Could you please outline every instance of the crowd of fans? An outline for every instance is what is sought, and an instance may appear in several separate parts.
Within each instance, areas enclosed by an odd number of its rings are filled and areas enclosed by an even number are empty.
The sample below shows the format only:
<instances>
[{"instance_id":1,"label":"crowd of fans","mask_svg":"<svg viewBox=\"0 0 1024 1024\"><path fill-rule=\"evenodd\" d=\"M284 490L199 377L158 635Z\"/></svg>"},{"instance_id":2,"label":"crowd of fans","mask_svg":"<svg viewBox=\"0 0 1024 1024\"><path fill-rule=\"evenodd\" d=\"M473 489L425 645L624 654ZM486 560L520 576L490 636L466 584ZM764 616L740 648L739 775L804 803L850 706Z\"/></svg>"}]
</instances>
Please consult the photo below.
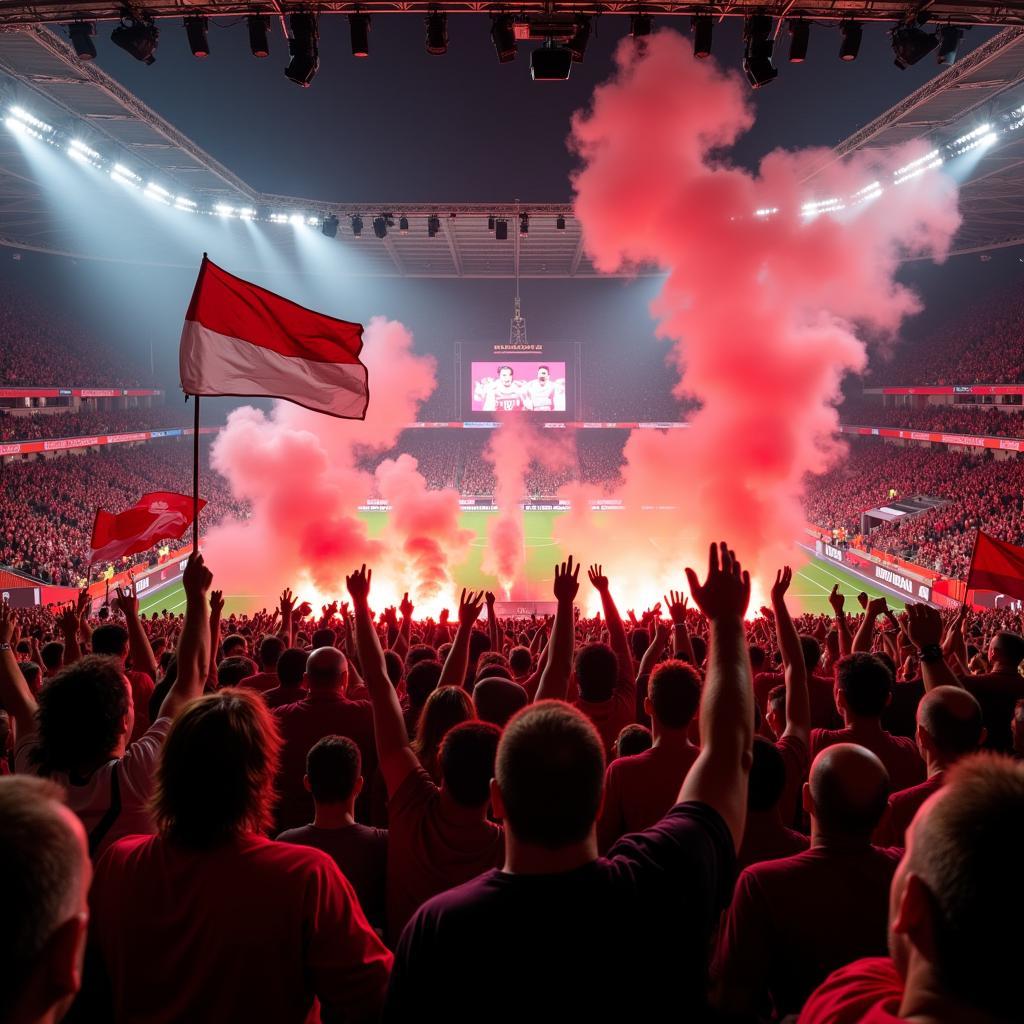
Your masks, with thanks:
<instances>
[{"instance_id":1,"label":"crowd of fans","mask_svg":"<svg viewBox=\"0 0 1024 1024\"><path fill-rule=\"evenodd\" d=\"M964 306L939 329L914 333L914 329L884 356L878 353L872 360L868 378L876 384L898 385L1012 384L1024 382L1024 297L1018 284L989 295L981 296Z\"/></svg>"},{"instance_id":2,"label":"crowd of fans","mask_svg":"<svg viewBox=\"0 0 1024 1024\"><path fill-rule=\"evenodd\" d=\"M0 440L4 442L79 437L97 434L130 432L187 425L192 421L191 411L185 412L181 407L161 405L153 408L101 409L80 409L75 411L19 413L0 410Z\"/></svg>"},{"instance_id":3,"label":"crowd of fans","mask_svg":"<svg viewBox=\"0 0 1024 1024\"><path fill-rule=\"evenodd\" d=\"M412 601L375 611L372 572L356 568L338 600L317 612L285 590L275 610L226 617L214 573L195 555L184 572L185 614L143 617L130 590L93 614L86 599L56 612L0 610L0 865L5 883L0 1019L23 1022L177 1020L359 1021L576 1019L613 1020L673 1011L686 1020L857 1022L1018 1020L1020 938L993 926L993 914L1013 924L1024 907L1017 878L1024 849L1024 621L1013 611L948 613L917 604L896 616L881 597L851 609L835 587L831 615L790 615L791 570L780 569L765 608L749 609L750 580L726 544L712 546L706 570L685 570L690 597L674 592L640 615L621 616L613 596L619 583L594 564L582 582L572 558L553 569L553 617L499 618L491 594L467 593L437 620L418 618ZM596 588L602 614L589 619L576 608L580 587Z\"/></svg>"},{"instance_id":4,"label":"crowd of fans","mask_svg":"<svg viewBox=\"0 0 1024 1024\"><path fill-rule=\"evenodd\" d=\"M1002 407L966 404L944 405L932 404L915 407L886 405L865 399L847 399L840 408L841 422L852 425L889 427L970 435L1024 438L1024 405Z\"/></svg>"},{"instance_id":5,"label":"crowd of fans","mask_svg":"<svg viewBox=\"0 0 1024 1024\"><path fill-rule=\"evenodd\" d=\"M88 568L88 552L96 510L101 507L115 513L135 503L142 493L156 489L191 493L191 459L182 442L166 440L130 447L123 446L54 458L9 463L0 471L0 563L56 585L78 585ZM208 503L203 512L203 525L213 525L228 513L241 513L243 509L231 498L226 479L211 472L204 477L202 494ZM172 550L187 543L188 539L170 543ZM96 565L93 570L100 573L108 566Z\"/></svg>"},{"instance_id":6,"label":"crowd of fans","mask_svg":"<svg viewBox=\"0 0 1024 1024\"><path fill-rule=\"evenodd\" d=\"M861 533L860 513L895 499L923 495L948 499L949 503L928 511L887 523L873 530L864 540L872 547L894 554L950 576L965 577L978 528L1012 544L1024 545L1024 458L997 460L990 456L963 455L944 449L894 445L866 440L851 444L849 457L829 473L808 480L805 507L810 522L828 529L842 528L851 538Z\"/></svg>"},{"instance_id":7,"label":"crowd of fans","mask_svg":"<svg viewBox=\"0 0 1024 1024\"><path fill-rule=\"evenodd\" d=\"M149 378L142 367L135 365L129 354L115 351L83 330L81 323L10 281L0 281L0 386L126 387L139 386Z\"/></svg>"}]
</instances>

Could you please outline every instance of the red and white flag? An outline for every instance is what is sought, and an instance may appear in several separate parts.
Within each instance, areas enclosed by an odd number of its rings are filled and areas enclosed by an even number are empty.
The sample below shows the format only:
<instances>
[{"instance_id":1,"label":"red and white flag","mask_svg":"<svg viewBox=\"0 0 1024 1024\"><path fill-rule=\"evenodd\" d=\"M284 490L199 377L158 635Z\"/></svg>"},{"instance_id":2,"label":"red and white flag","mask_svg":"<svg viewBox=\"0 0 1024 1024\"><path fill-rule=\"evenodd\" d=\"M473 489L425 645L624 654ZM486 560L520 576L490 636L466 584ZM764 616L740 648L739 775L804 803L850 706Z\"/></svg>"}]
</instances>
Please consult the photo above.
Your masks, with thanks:
<instances>
[{"instance_id":1,"label":"red and white flag","mask_svg":"<svg viewBox=\"0 0 1024 1024\"><path fill-rule=\"evenodd\" d=\"M967 580L967 588L993 591L1024 600L1024 548L1009 544L991 537L979 530L977 536Z\"/></svg>"},{"instance_id":2,"label":"red and white flag","mask_svg":"<svg viewBox=\"0 0 1024 1024\"><path fill-rule=\"evenodd\" d=\"M317 313L228 273L204 257L182 332L179 356L181 383L185 394L208 396L257 396L281 398L319 412L346 418L363 419L368 401L367 369L358 359L362 346L362 326Z\"/></svg>"},{"instance_id":3,"label":"red and white flag","mask_svg":"<svg viewBox=\"0 0 1024 1024\"><path fill-rule=\"evenodd\" d=\"M160 541L181 538L193 522L193 498L173 492L158 491L144 494L134 506L116 515L102 509L96 511L91 544L90 562L114 561L119 558L147 550ZM199 500L200 509L207 503L203 500Z\"/></svg>"}]
</instances>

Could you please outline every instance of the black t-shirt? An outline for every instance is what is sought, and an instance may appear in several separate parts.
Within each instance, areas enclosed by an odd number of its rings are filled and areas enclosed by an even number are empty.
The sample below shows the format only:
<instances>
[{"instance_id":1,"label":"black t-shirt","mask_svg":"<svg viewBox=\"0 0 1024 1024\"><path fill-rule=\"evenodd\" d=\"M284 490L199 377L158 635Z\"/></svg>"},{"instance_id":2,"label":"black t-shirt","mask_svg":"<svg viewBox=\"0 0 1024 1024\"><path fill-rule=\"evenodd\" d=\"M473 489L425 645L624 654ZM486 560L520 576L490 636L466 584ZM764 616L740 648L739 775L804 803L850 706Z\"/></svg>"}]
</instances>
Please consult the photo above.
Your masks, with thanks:
<instances>
[{"instance_id":1,"label":"black t-shirt","mask_svg":"<svg viewBox=\"0 0 1024 1024\"><path fill-rule=\"evenodd\" d=\"M735 879L735 853L731 835L723 819L709 806L693 802L676 805L655 827L620 838L604 857L572 871L551 875L514 875L495 869L426 902L407 925L399 942L384 1015L385 1022L434 1020L612 1020L625 1013L633 1019L671 1007L673 1020L696 1020L704 1016L711 937L722 908L728 905Z\"/></svg>"}]
</instances>

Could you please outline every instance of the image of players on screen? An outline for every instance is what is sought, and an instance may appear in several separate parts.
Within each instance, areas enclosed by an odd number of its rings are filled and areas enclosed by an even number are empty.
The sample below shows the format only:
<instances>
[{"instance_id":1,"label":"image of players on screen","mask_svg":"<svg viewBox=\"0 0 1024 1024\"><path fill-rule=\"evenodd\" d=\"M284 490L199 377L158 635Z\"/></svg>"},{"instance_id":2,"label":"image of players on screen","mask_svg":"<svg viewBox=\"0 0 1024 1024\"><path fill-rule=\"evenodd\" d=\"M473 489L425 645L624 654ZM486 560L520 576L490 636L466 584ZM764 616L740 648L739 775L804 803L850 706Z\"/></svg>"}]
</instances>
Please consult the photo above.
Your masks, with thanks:
<instances>
[{"instance_id":1,"label":"image of players on screen","mask_svg":"<svg viewBox=\"0 0 1024 1024\"><path fill-rule=\"evenodd\" d=\"M472 404L473 411L498 412L530 411L535 412L565 412L565 363L521 363L486 364L474 362L472 366L473 389Z\"/></svg>"}]
</instances>

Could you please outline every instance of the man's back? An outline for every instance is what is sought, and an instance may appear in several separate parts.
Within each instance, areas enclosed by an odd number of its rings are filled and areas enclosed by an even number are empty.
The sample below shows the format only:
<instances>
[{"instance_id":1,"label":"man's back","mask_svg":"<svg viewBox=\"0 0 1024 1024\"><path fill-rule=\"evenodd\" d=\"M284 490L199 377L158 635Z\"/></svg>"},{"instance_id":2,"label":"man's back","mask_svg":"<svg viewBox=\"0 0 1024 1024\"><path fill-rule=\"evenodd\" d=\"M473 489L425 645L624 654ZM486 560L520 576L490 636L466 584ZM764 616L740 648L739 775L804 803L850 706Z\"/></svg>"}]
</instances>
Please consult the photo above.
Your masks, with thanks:
<instances>
[{"instance_id":1,"label":"man's back","mask_svg":"<svg viewBox=\"0 0 1024 1024\"><path fill-rule=\"evenodd\" d=\"M385 985L391 957L368 926L352 889L329 857L318 850L274 842L251 834L211 850L185 851L158 837L133 837L115 845L99 863L91 892L92 935L111 986L114 1021L306 1021L315 997L355 1020L371 1019Z\"/></svg>"},{"instance_id":2,"label":"man's back","mask_svg":"<svg viewBox=\"0 0 1024 1024\"><path fill-rule=\"evenodd\" d=\"M1010 725L1016 701L1024 697L1024 678L1016 671L997 671L975 676L965 676L962 680L964 686L978 701L982 708L983 718L987 732L985 748L1005 753L1012 751L1012 741Z\"/></svg>"},{"instance_id":3,"label":"man's back","mask_svg":"<svg viewBox=\"0 0 1024 1024\"><path fill-rule=\"evenodd\" d=\"M914 741L906 737L894 736L882 729L864 729L854 726L836 730L814 729L811 734L811 751L812 759L829 746L841 743L852 743L864 747L876 755L885 767L889 775L891 791L898 791L916 785L925 779L925 766Z\"/></svg>"},{"instance_id":4,"label":"man's back","mask_svg":"<svg viewBox=\"0 0 1024 1024\"><path fill-rule=\"evenodd\" d=\"M409 924L400 941L385 1014L386 1021L435 1019L554 1020L609 1020L624 1012L637 1016L673 1005L678 1019L698 1018L705 1001L707 947L720 910L730 894L734 868L733 840L721 817L707 805L679 804L653 829L625 837L604 857L567 873L548 875L516 875L496 869L426 903Z\"/></svg>"},{"instance_id":5,"label":"man's back","mask_svg":"<svg viewBox=\"0 0 1024 1024\"><path fill-rule=\"evenodd\" d=\"M261 671L244 678L238 684L240 687L253 689L263 693L278 687L279 683L278 677L276 671Z\"/></svg>"}]
</instances>

